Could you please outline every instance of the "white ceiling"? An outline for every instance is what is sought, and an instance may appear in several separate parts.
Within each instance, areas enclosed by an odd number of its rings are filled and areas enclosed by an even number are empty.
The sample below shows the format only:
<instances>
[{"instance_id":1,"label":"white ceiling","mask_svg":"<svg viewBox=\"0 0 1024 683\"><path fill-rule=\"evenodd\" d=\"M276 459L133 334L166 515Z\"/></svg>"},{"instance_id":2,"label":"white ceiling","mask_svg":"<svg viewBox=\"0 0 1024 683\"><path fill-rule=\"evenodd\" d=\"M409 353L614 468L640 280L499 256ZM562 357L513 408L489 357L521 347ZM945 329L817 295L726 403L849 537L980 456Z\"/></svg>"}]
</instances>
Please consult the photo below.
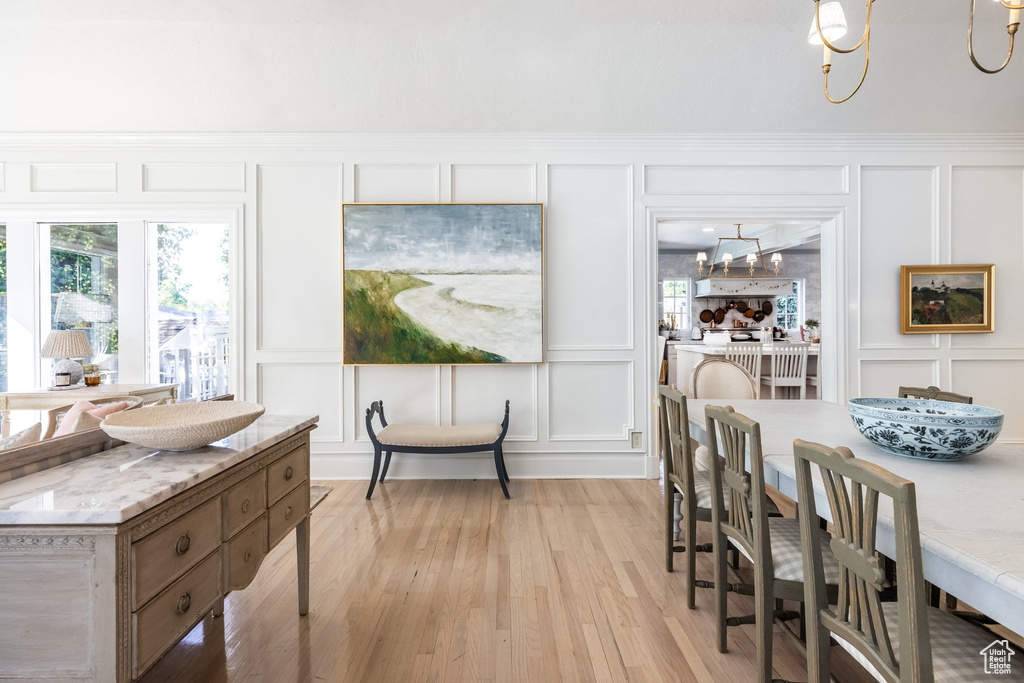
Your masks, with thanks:
<instances>
[{"instance_id":1,"label":"white ceiling","mask_svg":"<svg viewBox=\"0 0 1024 683\"><path fill-rule=\"evenodd\" d=\"M971 67L964 48L969 0L881 0L874 5L871 71L861 92L845 105L828 105L821 93L820 50L806 44L813 6L809 0L751 3L679 0L311 0L283 3L278 0L0 0L0 131L324 131L410 133L912 133L1022 132L1024 55L1017 56L1005 73L989 77ZM982 0L976 33L981 57L989 64L1001 59L1005 46L1005 15L993 2ZM860 74L860 56L835 56L833 71L836 91L850 86ZM852 27L863 26L863 1L843 0Z\"/></svg>"},{"instance_id":2,"label":"white ceiling","mask_svg":"<svg viewBox=\"0 0 1024 683\"><path fill-rule=\"evenodd\" d=\"M657 223L658 251L682 251L691 252L704 251L712 258L720 238L734 238L737 234L736 224L674 220L662 220ZM772 223L756 222L742 223L741 237L759 239L761 251L765 254L786 249L820 249L820 225L812 222L789 221ZM735 257L757 249L752 243L744 243L730 240L722 243L722 251L732 253Z\"/></svg>"}]
</instances>

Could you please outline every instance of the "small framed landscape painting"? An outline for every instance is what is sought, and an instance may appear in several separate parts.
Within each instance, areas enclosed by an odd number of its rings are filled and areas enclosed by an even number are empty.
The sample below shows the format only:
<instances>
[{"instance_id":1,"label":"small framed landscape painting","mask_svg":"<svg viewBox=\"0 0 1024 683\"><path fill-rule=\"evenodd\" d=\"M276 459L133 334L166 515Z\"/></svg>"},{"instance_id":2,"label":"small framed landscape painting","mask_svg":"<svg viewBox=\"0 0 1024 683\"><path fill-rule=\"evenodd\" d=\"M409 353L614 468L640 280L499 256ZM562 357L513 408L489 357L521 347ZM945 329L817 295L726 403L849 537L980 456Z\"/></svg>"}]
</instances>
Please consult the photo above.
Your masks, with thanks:
<instances>
[{"instance_id":1,"label":"small framed landscape painting","mask_svg":"<svg viewBox=\"0 0 1024 683\"><path fill-rule=\"evenodd\" d=\"M343 204L342 209L344 300L344 363L351 365L392 364L462 364L541 363L543 359L543 204Z\"/></svg>"},{"instance_id":2,"label":"small framed landscape painting","mask_svg":"<svg viewBox=\"0 0 1024 683\"><path fill-rule=\"evenodd\" d=\"M985 333L994 332L994 264L989 264L960 265L901 266L901 334L965 333Z\"/></svg>"}]
</instances>

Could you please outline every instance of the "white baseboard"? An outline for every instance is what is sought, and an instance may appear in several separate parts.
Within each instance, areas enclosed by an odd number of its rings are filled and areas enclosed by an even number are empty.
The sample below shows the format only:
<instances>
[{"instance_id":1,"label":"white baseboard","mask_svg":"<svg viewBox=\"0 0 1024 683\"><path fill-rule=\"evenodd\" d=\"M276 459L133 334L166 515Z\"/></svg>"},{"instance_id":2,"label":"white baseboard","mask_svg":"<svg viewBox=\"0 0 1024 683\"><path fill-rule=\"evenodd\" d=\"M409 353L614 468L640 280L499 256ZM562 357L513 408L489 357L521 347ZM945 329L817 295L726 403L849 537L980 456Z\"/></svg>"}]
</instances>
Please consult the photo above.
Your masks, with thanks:
<instances>
[{"instance_id":1,"label":"white baseboard","mask_svg":"<svg viewBox=\"0 0 1024 683\"><path fill-rule=\"evenodd\" d=\"M646 478L649 465L645 454L636 452L588 454L568 453L538 453L520 454L505 452L505 462L511 479ZM493 456L489 453L442 455L408 454L394 453L387 479L484 479L496 477ZM369 480L373 459L372 454L313 453L311 457L311 479Z\"/></svg>"}]
</instances>

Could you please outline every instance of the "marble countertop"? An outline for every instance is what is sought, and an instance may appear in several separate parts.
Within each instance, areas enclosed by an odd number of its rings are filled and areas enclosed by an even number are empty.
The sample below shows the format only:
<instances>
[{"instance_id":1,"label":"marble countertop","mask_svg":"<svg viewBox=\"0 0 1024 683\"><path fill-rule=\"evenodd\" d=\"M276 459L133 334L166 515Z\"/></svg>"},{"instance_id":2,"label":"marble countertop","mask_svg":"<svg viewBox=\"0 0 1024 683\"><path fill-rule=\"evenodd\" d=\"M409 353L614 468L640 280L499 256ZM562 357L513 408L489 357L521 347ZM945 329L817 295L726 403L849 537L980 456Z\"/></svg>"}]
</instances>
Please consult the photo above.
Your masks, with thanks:
<instances>
[{"instance_id":1,"label":"marble countertop","mask_svg":"<svg viewBox=\"0 0 1024 683\"><path fill-rule=\"evenodd\" d=\"M724 355L725 351L725 345L708 345L701 342L695 342L692 344L684 344L676 345L677 353L681 352L698 353L706 355ZM782 342L776 341L769 345L763 345L763 355L770 356L771 352L772 346L783 346L788 345L792 342ZM820 348L820 344L811 344L807 353L812 356L819 356Z\"/></svg>"},{"instance_id":2,"label":"marble countertop","mask_svg":"<svg viewBox=\"0 0 1024 683\"><path fill-rule=\"evenodd\" d=\"M117 524L126 521L189 488L206 480L265 449L317 423L320 416L286 416L264 415L247 428L223 440L202 448L185 452L172 452L128 444L9 482L0 485L0 524L83 525Z\"/></svg>"}]
</instances>

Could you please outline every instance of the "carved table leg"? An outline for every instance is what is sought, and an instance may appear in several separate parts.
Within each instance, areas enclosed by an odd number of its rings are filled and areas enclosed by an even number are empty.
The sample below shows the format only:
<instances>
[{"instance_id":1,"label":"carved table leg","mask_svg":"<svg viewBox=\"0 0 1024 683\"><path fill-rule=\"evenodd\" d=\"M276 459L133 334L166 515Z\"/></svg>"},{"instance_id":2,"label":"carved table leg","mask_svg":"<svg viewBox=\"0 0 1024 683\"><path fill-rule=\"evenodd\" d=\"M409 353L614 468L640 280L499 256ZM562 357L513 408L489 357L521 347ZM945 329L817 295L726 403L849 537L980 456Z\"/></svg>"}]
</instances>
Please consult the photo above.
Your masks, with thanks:
<instances>
[{"instance_id":1,"label":"carved table leg","mask_svg":"<svg viewBox=\"0 0 1024 683\"><path fill-rule=\"evenodd\" d=\"M0 420L0 437L5 438L10 435L11 422L10 421L10 409L4 409L0 411L0 416L2 416L2 420Z\"/></svg>"},{"instance_id":2,"label":"carved table leg","mask_svg":"<svg viewBox=\"0 0 1024 683\"><path fill-rule=\"evenodd\" d=\"M304 616L308 613L309 607L309 558L310 552L309 515L296 526L296 542L298 585L299 614Z\"/></svg>"}]
</instances>

